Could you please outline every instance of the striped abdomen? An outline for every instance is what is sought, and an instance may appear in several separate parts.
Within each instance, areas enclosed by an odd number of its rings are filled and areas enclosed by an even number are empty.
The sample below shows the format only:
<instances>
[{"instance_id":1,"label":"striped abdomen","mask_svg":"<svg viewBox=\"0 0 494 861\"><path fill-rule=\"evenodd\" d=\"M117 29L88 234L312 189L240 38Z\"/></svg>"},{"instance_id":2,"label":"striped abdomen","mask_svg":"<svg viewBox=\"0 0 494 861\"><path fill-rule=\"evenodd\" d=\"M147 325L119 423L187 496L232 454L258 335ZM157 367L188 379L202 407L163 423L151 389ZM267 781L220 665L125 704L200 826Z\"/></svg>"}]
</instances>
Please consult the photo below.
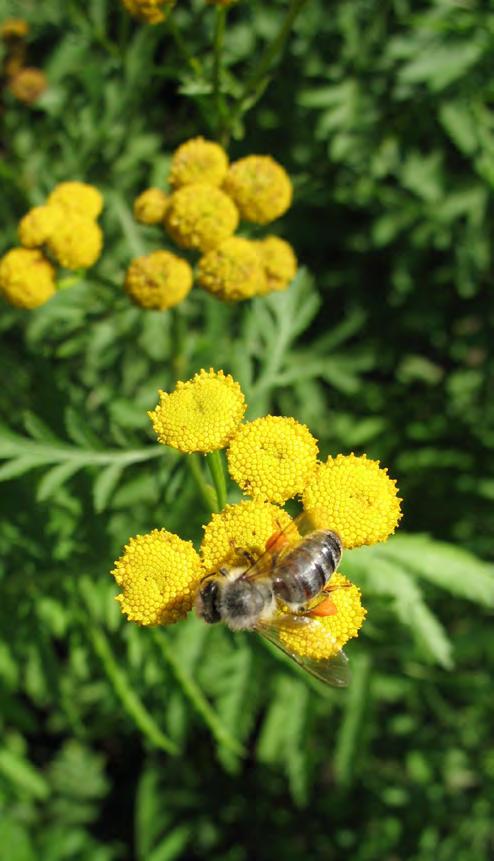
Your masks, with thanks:
<instances>
[{"instance_id":1,"label":"striped abdomen","mask_svg":"<svg viewBox=\"0 0 494 861\"><path fill-rule=\"evenodd\" d=\"M297 609L304 605L319 594L326 585L337 568L342 554L342 544L336 533L328 530L318 530L308 535L276 564L273 579L273 587L276 598L292 608Z\"/></svg>"}]
</instances>

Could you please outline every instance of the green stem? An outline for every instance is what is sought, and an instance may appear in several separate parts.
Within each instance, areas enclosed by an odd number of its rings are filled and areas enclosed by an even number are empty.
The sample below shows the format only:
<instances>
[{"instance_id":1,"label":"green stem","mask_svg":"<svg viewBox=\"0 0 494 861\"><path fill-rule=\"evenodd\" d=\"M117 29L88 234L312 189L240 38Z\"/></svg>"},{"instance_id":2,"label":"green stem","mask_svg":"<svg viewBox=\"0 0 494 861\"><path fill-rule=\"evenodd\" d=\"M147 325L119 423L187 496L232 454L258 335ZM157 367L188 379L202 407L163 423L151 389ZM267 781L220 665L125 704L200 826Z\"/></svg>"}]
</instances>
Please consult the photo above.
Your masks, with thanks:
<instances>
[{"instance_id":1,"label":"green stem","mask_svg":"<svg viewBox=\"0 0 494 861\"><path fill-rule=\"evenodd\" d=\"M217 505L217 510L220 511L225 507L227 500L227 490L225 474L221 452L219 450L211 452L206 455L208 466L213 482L216 493Z\"/></svg>"},{"instance_id":2,"label":"green stem","mask_svg":"<svg viewBox=\"0 0 494 861\"><path fill-rule=\"evenodd\" d=\"M172 354L171 359L174 384L185 376L187 360L185 353L186 337L187 334L184 314L178 306L170 310L171 320Z\"/></svg>"},{"instance_id":3,"label":"green stem","mask_svg":"<svg viewBox=\"0 0 494 861\"><path fill-rule=\"evenodd\" d=\"M123 672L117 662L106 637L100 628L96 627L92 621L86 622L85 630L95 652L99 658L116 695L129 716L147 739L156 747L168 753L176 755L180 752L176 744L163 733L143 704L133 691L128 678Z\"/></svg>"},{"instance_id":4,"label":"green stem","mask_svg":"<svg viewBox=\"0 0 494 861\"><path fill-rule=\"evenodd\" d=\"M223 120L223 115L221 93L221 67L227 11L227 7L216 7L215 14L215 25L213 47L213 95L216 120L217 134L220 139L221 135Z\"/></svg>"},{"instance_id":5,"label":"green stem","mask_svg":"<svg viewBox=\"0 0 494 861\"><path fill-rule=\"evenodd\" d=\"M271 67L277 57L281 54L290 31L295 20L308 0L291 0L284 20L276 37L266 48L257 67L247 81L245 85L243 94L239 100L236 107L231 113L228 128L223 139L225 145L227 144L229 135L233 126L257 101L268 82Z\"/></svg>"},{"instance_id":6,"label":"green stem","mask_svg":"<svg viewBox=\"0 0 494 861\"><path fill-rule=\"evenodd\" d=\"M184 667L183 663L175 656L171 645L162 632L154 629L152 633L157 644L163 656L169 665L176 679L180 685L185 695L196 711L203 719L218 743L239 756L245 755L245 750L241 744L223 725L219 717L193 678Z\"/></svg>"},{"instance_id":7,"label":"green stem","mask_svg":"<svg viewBox=\"0 0 494 861\"><path fill-rule=\"evenodd\" d=\"M206 482L203 473L199 459L197 454L191 454L187 456L187 465L202 498L206 506L209 511L218 512L217 497L214 488Z\"/></svg>"},{"instance_id":8,"label":"green stem","mask_svg":"<svg viewBox=\"0 0 494 861\"><path fill-rule=\"evenodd\" d=\"M195 74L202 76L202 65L200 61L191 54L185 41L176 25L173 15L171 15L167 20L166 25L173 39L180 54L185 62Z\"/></svg>"}]
</instances>

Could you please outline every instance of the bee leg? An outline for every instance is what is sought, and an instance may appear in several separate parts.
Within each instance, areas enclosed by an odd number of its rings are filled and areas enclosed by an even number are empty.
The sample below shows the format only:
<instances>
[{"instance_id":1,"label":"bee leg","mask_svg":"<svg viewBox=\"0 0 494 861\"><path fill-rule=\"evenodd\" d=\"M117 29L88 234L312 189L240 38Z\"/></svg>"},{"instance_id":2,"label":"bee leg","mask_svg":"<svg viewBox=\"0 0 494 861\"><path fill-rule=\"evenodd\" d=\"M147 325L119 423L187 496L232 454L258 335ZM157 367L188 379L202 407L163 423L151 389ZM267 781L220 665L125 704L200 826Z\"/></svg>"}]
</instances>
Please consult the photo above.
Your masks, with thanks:
<instances>
[{"instance_id":1,"label":"bee leg","mask_svg":"<svg viewBox=\"0 0 494 861\"><path fill-rule=\"evenodd\" d=\"M252 566L256 563L257 559L249 550L242 548L237 547L232 539L230 539L230 545L233 551L236 556L240 556L246 559L248 563Z\"/></svg>"}]
</instances>

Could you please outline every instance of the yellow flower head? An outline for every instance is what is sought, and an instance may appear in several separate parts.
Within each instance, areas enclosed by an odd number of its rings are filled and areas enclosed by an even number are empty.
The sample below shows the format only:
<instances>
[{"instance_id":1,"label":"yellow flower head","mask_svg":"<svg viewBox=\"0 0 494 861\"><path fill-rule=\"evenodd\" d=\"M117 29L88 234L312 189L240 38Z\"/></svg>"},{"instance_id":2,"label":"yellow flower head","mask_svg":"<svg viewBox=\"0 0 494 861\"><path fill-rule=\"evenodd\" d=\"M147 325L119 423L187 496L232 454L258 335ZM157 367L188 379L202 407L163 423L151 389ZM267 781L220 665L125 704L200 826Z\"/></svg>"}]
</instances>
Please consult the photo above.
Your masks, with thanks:
<instances>
[{"instance_id":1,"label":"yellow flower head","mask_svg":"<svg viewBox=\"0 0 494 861\"><path fill-rule=\"evenodd\" d=\"M8 86L13 96L22 102L29 105L35 103L49 86L45 75L40 69L32 67L22 67L10 78Z\"/></svg>"},{"instance_id":2,"label":"yellow flower head","mask_svg":"<svg viewBox=\"0 0 494 861\"><path fill-rule=\"evenodd\" d=\"M46 243L50 237L58 228L64 217L64 213L61 207L54 205L42 205L33 208L20 220L18 228L19 238L22 245L27 248L34 248L39 247Z\"/></svg>"},{"instance_id":3,"label":"yellow flower head","mask_svg":"<svg viewBox=\"0 0 494 861\"><path fill-rule=\"evenodd\" d=\"M280 291L286 289L294 278L297 271L297 260L292 247L287 241L275 236L269 236L263 240L256 242L257 249L263 263L266 277L266 286L265 293L276 291Z\"/></svg>"},{"instance_id":4,"label":"yellow flower head","mask_svg":"<svg viewBox=\"0 0 494 861\"><path fill-rule=\"evenodd\" d=\"M192 271L188 263L170 252L160 250L133 260L127 272L125 283L126 290L136 304L146 309L161 310L170 308L178 304L186 297L192 286Z\"/></svg>"},{"instance_id":5,"label":"yellow flower head","mask_svg":"<svg viewBox=\"0 0 494 861\"><path fill-rule=\"evenodd\" d=\"M67 210L64 219L55 232L49 237L47 245L50 251L61 266L71 270L84 269L91 267L100 257L103 245L103 235L99 226L91 217Z\"/></svg>"},{"instance_id":6,"label":"yellow flower head","mask_svg":"<svg viewBox=\"0 0 494 861\"><path fill-rule=\"evenodd\" d=\"M240 551L247 551L257 558L265 551L266 543L271 536L281 529L285 529L292 522L290 517L286 511L270 503L257 500L250 500L226 506L219 514L213 514L211 520L204 528L204 534L201 546L201 554L206 570L213 571L224 565L246 565L246 559Z\"/></svg>"},{"instance_id":7,"label":"yellow flower head","mask_svg":"<svg viewBox=\"0 0 494 861\"><path fill-rule=\"evenodd\" d=\"M205 251L215 248L225 239L233 234L238 224L238 213L234 204L226 194L216 187L202 183L195 183L178 189L170 198L165 218L166 229L175 242L181 247Z\"/></svg>"},{"instance_id":8,"label":"yellow flower head","mask_svg":"<svg viewBox=\"0 0 494 861\"><path fill-rule=\"evenodd\" d=\"M228 167L228 158L222 147L217 143L198 137L189 140L176 149L172 159L169 178L170 184L175 188L197 183L220 186L224 180Z\"/></svg>"},{"instance_id":9,"label":"yellow flower head","mask_svg":"<svg viewBox=\"0 0 494 861\"><path fill-rule=\"evenodd\" d=\"M331 529L337 532L346 548L370 545L386 540L394 531L401 517L400 499L397 495L396 482L389 477L386 469L380 467L379 462L368 459L365 454L357 458L353 453L347 456L339 454L336 458L329 457L325 463L320 464L307 485L303 497L304 507L317 527Z\"/></svg>"},{"instance_id":10,"label":"yellow flower head","mask_svg":"<svg viewBox=\"0 0 494 861\"><path fill-rule=\"evenodd\" d=\"M230 444L228 451L228 466L230 474L247 495L281 504L302 492L309 478L316 468L318 448L316 441L306 426L301 424L292 418L269 415L242 425Z\"/></svg>"},{"instance_id":11,"label":"yellow flower head","mask_svg":"<svg viewBox=\"0 0 494 861\"><path fill-rule=\"evenodd\" d=\"M210 293L225 301L240 301L266 292L266 279L261 259L256 249L256 243L240 237L231 237L222 242L220 246L204 255L199 262L198 273L198 279L201 286Z\"/></svg>"},{"instance_id":12,"label":"yellow flower head","mask_svg":"<svg viewBox=\"0 0 494 861\"><path fill-rule=\"evenodd\" d=\"M25 38L29 31L29 25L26 20L11 18L4 21L0 26L0 37L6 41Z\"/></svg>"},{"instance_id":13,"label":"yellow flower head","mask_svg":"<svg viewBox=\"0 0 494 861\"><path fill-rule=\"evenodd\" d=\"M196 452L211 452L225 447L237 429L243 417L246 407L244 396L238 383L229 375L210 369L209 372L202 370L191 379L185 382L178 382L175 391L168 393L160 391L160 402L154 411L148 413L159 442L187 453Z\"/></svg>"},{"instance_id":14,"label":"yellow flower head","mask_svg":"<svg viewBox=\"0 0 494 861\"><path fill-rule=\"evenodd\" d=\"M23 248L14 248L3 256L0 261L0 291L8 302L15 306L28 309L33 309L43 304L55 294L55 272L53 267L40 251Z\"/></svg>"},{"instance_id":15,"label":"yellow flower head","mask_svg":"<svg viewBox=\"0 0 494 861\"><path fill-rule=\"evenodd\" d=\"M362 607L360 590L341 574L335 573L331 580L331 586L336 587L330 594L336 609L336 614L313 619L309 624L287 629L280 629L279 635L281 643L289 649L302 657L317 660L325 660L335 655L346 643L350 639L357 636L366 616L366 610Z\"/></svg>"},{"instance_id":16,"label":"yellow flower head","mask_svg":"<svg viewBox=\"0 0 494 861\"><path fill-rule=\"evenodd\" d=\"M71 212L77 213L93 219L97 218L103 208L103 197L99 191L95 186L79 181L68 181L57 184L47 199L49 204L56 204Z\"/></svg>"},{"instance_id":17,"label":"yellow flower head","mask_svg":"<svg viewBox=\"0 0 494 861\"><path fill-rule=\"evenodd\" d=\"M134 200L133 210L135 219L142 224L149 225L153 225L163 222L168 203L168 197L161 189L153 187L145 190Z\"/></svg>"},{"instance_id":18,"label":"yellow flower head","mask_svg":"<svg viewBox=\"0 0 494 861\"><path fill-rule=\"evenodd\" d=\"M269 156L262 156L252 155L241 159L231 165L227 174L224 184L224 189L234 200L243 219L260 224L265 224L279 217L289 208L292 198L292 186L285 169Z\"/></svg>"},{"instance_id":19,"label":"yellow flower head","mask_svg":"<svg viewBox=\"0 0 494 861\"><path fill-rule=\"evenodd\" d=\"M123 592L117 596L122 611L129 620L144 625L161 625L172 624L185 618L191 608L201 577L201 565L199 557L191 543L163 529L154 529L152 532L132 538L126 546L123 554L116 562L112 573Z\"/></svg>"},{"instance_id":20,"label":"yellow flower head","mask_svg":"<svg viewBox=\"0 0 494 861\"><path fill-rule=\"evenodd\" d=\"M140 20L150 24L158 24L165 20L166 16L173 7L175 0L122 0L122 3L129 13Z\"/></svg>"}]
</instances>

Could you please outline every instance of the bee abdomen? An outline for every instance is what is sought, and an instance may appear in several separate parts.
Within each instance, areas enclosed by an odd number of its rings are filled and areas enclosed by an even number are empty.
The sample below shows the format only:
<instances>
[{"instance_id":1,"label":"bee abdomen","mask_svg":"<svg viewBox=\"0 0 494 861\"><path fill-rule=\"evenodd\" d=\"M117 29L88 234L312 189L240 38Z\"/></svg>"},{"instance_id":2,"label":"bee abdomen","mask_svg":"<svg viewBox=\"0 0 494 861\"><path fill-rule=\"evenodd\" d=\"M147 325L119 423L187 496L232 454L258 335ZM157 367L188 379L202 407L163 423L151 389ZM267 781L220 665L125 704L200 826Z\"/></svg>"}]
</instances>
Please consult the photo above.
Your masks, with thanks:
<instances>
[{"instance_id":1,"label":"bee abdomen","mask_svg":"<svg viewBox=\"0 0 494 861\"><path fill-rule=\"evenodd\" d=\"M320 530L312 533L282 559L276 569L276 573L273 582L274 591L277 598L287 604L299 607L318 595L325 587L338 565L341 558L342 548L340 540L336 534L330 531Z\"/></svg>"}]
</instances>

